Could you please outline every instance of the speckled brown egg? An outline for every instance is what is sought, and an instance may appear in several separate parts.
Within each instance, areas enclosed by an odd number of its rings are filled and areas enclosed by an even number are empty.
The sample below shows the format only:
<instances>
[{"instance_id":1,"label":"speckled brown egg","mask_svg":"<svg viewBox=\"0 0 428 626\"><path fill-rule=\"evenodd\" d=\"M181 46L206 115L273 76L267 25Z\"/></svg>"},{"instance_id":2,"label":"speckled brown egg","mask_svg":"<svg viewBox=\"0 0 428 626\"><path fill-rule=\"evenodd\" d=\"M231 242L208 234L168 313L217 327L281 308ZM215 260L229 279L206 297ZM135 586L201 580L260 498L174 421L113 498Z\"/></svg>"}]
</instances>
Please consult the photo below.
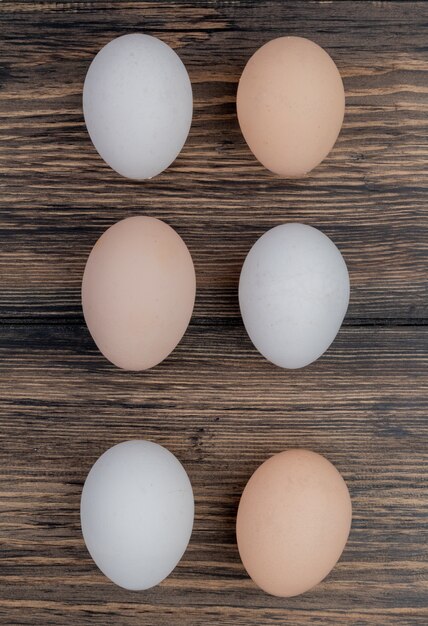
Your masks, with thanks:
<instances>
[{"instance_id":1,"label":"speckled brown egg","mask_svg":"<svg viewBox=\"0 0 428 626\"><path fill-rule=\"evenodd\" d=\"M337 469L324 457L311 451L300 449L292 449L272 456L256 470L245 487L239 505L236 530L238 547L243 565L254 582L267 593L283 597L290 597L306 592L326 577L340 557L347 541L351 525L352 511L350 496L346 484Z\"/></svg>"},{"instance_id":2,"label":"speckled brown egg","mask_svg":"<svg viewBox=\"0 0 428 626\"><path fill-rule=\"evenodd\" d=\"M302 177L313 169L329 154L335 143L343 122L345 103L344 87L338 69L328 53L315 43L305 38L291 36L278 38L270 41L257 50L248 62L240 78L237 95L237 111L239 123L246 142L255 156L266 168L285 178Z\"/></svg>"}]
</instances>

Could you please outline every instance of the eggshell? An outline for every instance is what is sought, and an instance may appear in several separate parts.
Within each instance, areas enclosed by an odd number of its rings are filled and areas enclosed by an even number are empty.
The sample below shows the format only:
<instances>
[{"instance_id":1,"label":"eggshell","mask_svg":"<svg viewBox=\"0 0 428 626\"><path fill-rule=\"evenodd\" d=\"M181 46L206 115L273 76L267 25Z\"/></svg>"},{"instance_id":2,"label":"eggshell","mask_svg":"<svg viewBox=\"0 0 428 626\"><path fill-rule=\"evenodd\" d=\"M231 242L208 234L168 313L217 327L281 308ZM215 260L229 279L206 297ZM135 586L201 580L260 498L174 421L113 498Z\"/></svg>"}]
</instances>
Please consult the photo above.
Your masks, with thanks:
<instances>
[{"instance_id":1,"label":"eggshell","mask_svg":"<svg viewBox=\"0 0 428 626\"><path fill-rule=\"evenodd\" d=\"M236 528L238 548L243 565L254 582L267 593L283 597L293 596L306 592L326 577L340 557L347 541L351 525L352 507L347 486L337 469L324 457L311 451L294 449L277 454L266 461L256 470L245 487L239 505Z\"/></svg>"},{"instance_id":2,"label":"eggshell","mask_svg":"<svg viewBox=\"0 0 428 626\"><path fill-rule=\"evenodd\" d=\"M266 168L283 177L301 177L313 169L328 155L336 141L343 122L345 103L343 83L337 67L327 52L315 43L307 39L295 36L278 38L268 42L255 52L246 65L239 82L237 97L237 112L240 126L246 142L255 156Z\"/></svg>"},{"instance_id":3,"label":"eggshell","mask_svg":"<svg viewBox=\"0 0 428 626\"><path fill-rule=\"evenodd\" d=\"M180 341L189 323L194 305L196 284L195 273L191 256L184 242L172 228L160 220L145 216L136 216L121 221L113 225L99 239L90 253L85 269L82 284L82 304L85 320L93 339L104 356L117 366L129 370L142 370L152 367L165 359Z\"/></svg>"},{"instance_id":4,"label":"eggshell","mask_svg":"<svg viewBox=\"0 0 428 626\"><path fill-rule=\"evenodd\" d=\"M100 570L117 585L132 590L143 590L158 584L175 568L185 551L191 536L194 514L194 503L192 487L186 472L176 457L164 447L148 441L135 440L121 443L107 450L95 463L86 478L81 497L81 524L83 536L88 550Z\"/></svg>"},{"instance_id":5,"label":"eggshell","mask_svg":"<svg viewBox=\"0 0 428 626\"><path fill-rule=\"evenodd\" d=\"M268 231L257 240L246 257L241 273L239 284L239 302L244 325L254 345L264 357L279 366L292 369L306 366L320 357L328 348L338 332L348 307L350 290L348 271L343 257L332 241L320 231L310 226L296 223L288 223L276 227Z\"/></svg>"},{"instance_id":6,"label":"eggshell","mask_svg":"<svg viewBox=\"0 0 428 626\"><path fill-rule=\"evenodd\" d=\"M86 125L93 144L102 158L121 175L134 179L146 179L157 175L169 166L179 154L188 136L192 118L193 103L191 83L185 67L176 53L164 42L154 37L139 33L122 35L113 40L101 49L92 61L85 79L83 91L83 109Z\"/></svg>"}]
</instances>

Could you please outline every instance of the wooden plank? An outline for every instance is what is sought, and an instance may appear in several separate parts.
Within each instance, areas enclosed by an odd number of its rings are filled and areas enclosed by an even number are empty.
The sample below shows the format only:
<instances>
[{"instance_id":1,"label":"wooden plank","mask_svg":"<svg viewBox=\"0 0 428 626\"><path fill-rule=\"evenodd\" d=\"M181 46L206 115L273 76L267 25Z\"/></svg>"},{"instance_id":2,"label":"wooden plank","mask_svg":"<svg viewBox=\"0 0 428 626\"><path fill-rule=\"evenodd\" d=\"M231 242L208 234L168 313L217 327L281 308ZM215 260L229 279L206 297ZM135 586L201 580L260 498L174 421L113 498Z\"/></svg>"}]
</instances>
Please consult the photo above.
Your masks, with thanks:
<instances>
[{"instance_id":1,"label":"wooden plank","mask_svg":"<svg viewBox=\"0 0 428 626\"><path fill-rule=\"evenodd\" d=\"M168 2L4 3L0 7L0 84L0 237L1 317L75 317L80 315L79 289L85 258L103 229L129 214L148 213L166 220L180 232L192 251L197 271L199 294L195 315L199 318L238 317L236 290L240 267L249 247L267 228L288 220L307 222L325 231L341 248L351 271L352 296L348 320L428 320L426 254L428 229L426 168L428 148L428 103L426 37L428 3L280 2L255 2L172 3ZM177 48L189 71L194 89L195 115L188 143L174 165L155 180L140 184L124 180L105 166L91 145L82 119L81 94L86 68L99 48L117 34L141 30L153 33ZM331 156L304 181L284 182L265 171L250 154L239 131L235 113L236 84L246 60L261 43L282 33L301 34L314 38L331 53L343 74L347 96L347 111L343 130Z\"/></svg>"},{"instance_id":2,"label":"wooden plank","mask_svg":"<svg viewBox=\"0 0 428 626\"><path fill-rule=\"evenodd\" d=\"M427 327L375 328L343 328L334 346L320 361L301 371L284 371L270 365L253 350L241 325L193 325L174 354L156 369L133 375L110 366L97 352L83 325L1 326L0 345L2 415L0 423L0 534L3 544L0 571L0 624L150 625L177 624L246 624L405 625L426 624L428 588L428 421L428 382ZM126 592L112 585L98 572L84 548L79 526L79 500L83 481L93 462L107 447L130 438L149 438L169 447L182 461L192 480L196 501L195 527L189 548L175 572L160 586L143 593ZM308 594L285 601L259 592L245 574L238 557L234 532L235 515L241 491L252 472L268 455L290 447L307 447L323 453L338 466L349 486L354 508L352 533L342 559L327 580Z\"/></svg>"}]
</instances>

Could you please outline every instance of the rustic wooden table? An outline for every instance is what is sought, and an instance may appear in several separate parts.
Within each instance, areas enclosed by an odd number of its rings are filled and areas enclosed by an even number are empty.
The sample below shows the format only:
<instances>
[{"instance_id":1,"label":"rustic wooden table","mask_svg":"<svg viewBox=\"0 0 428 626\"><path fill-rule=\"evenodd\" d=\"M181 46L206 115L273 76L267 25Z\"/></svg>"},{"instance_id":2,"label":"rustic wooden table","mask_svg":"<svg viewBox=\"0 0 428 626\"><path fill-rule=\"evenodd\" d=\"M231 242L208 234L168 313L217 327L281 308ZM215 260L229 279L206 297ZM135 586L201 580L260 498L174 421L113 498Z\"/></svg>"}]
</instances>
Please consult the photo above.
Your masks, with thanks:
<instances>
[{"instance_id":1,"label":"rustic wooden table","mask_svg":"<svg viewBox=\"0 0 428 626\"><path fill-rule=\"evenodd\" d=\"M427 185L428 147L428 4L423 2L230 2L1 2L0 7L0 368L0 623L5 625L152 626L224 624L421 625L428 625L428 431L427 408L428 374L428 236ZM196 309L186 336L171 357L151 371L133 375L114 368L98 354L83 322L78 291L88 251L105 228L121 218L142 213L158 216L176 228L188 244L195 262L198 284ZM147 438L165 445L181 459L193 482L196 501L195 531L182 562L163 584L145 593L128 592L112 585L96 568L85 550L79 526L79 499L84 478L94 461L107 447L130 438ZM336 464L349 485L354 507L353 528L341 561L328 578L310 593L285 601L260 592L244 573L235 544L234 523L240 492L252 472L267 456L295 445L320 451ZM81 107L82 83L91 58L109 39L132 30L155 34L177 49L188 69L194 88L194 121L188 142L174 165L155 180L137 185L118 176L99 159L85 131ZM268 228L291 219L318 226L336 242L348 263L353 290L346 322L332 348L319 361L302 371L283 371L269 364L253 349L240 320L237 296L238 273L249 246ZM339 66L346 87L347 107L343 129L332 155L306 179L288 183L269 174L253 158L240 135L235 113L236 82L248 57L264 42L282 34L306 35L326 48Z\"/></svg>"}]
</instances>

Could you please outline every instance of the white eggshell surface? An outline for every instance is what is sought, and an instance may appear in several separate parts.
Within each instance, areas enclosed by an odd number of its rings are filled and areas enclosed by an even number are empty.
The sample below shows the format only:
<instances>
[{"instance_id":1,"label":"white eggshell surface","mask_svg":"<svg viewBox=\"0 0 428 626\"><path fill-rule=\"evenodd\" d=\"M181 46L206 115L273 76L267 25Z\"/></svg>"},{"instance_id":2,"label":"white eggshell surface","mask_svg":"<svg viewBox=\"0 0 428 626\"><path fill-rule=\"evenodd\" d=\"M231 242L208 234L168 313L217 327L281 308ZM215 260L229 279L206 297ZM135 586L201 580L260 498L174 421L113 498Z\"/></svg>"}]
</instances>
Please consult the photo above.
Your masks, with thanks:
<instances>
[{"instance_id":1,"label":"white eggshell surface","mask_svg":"<svg viewBox=\"0 0 428 626\"><path fill-rule=\"evenodd\" d=\"M193 104L191 83L185 67L177 54L164 42L154 37L139 33L122 35L111 41L98 52L88 69L83 90L83 109L85 121L91 139L100 156L119 174L132 179L147 179L157 175L165 169L176 159L186 140L191 125Z\"/></svg>"},{"instance_id":2,"label":"white eggshell surface","mask_svg":"<svg viewBox=\"0 0 428 626\"><path fill-rule=\"evenodd\" d=\"M117 585L132 590L144 590L158 584L171 573L181 558L188 544L192 530L194 515L194 500L191 484L184 468L175 456L162 446L148 441L134 440L121 443L107 450L94 464L85 481L81 499L81 524L84 539L89 552L100 570Z\"/></svg>"},{"instance_id":3,"label":"white eggshell surface","mask_svg":"<svg viewBox=\"0 0 428 626\"><path fill-rule=\"evenodd\" d=\"M239 302L244 325L254 345L265 358L282 368L298 368L306 366L320 357L332 343L342 323L348 307L350 290L348 270L341 253L330 239L320 231L307 225L296 223L288 223L273 228L260 237L249 252L242 268L239 285Z\"/></svg>"}]
</instances>

